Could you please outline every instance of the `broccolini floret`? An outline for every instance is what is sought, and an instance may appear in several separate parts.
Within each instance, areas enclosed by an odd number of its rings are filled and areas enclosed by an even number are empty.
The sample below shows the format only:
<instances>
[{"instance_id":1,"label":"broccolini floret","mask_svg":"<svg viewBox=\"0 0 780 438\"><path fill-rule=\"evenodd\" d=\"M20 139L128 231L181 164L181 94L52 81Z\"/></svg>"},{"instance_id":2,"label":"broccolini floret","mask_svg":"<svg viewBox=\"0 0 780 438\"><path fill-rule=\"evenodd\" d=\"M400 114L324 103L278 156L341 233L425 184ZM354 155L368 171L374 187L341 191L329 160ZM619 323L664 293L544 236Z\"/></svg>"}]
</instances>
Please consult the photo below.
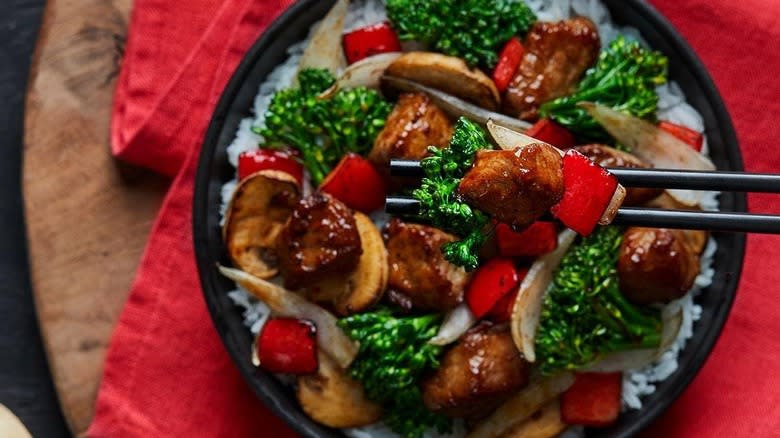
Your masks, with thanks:
<instances>
[{"instance_id":1,"label":"broccolini floret","mask_svg":"<svg viewBox=\"0 0 780 438\"><path fill-rule=\"evenodd\" d=\"M569 250L556 273L544 299L534 350L539 360L539 368L544 375L564 370L574 370L593 363L603 354L639 348L657 348L660 344L662 324L660 312L647 308L640 308L627 301L619 290L616 264L622 239L622 230L617 227L600 227L589 236L584 238Z\"/></svg>"},{"instance_id":2,"label":"broccolini floret","mask_svg":"<svg viewBox=\"0 0 780 438\"><path fill-rule=\"evenodd\" d=\"M619 35L600 54L596 65L587 71L575 93L543 104L540 108L540 116L551 118L581 137L593 141L611 139L605 130L582 108L577 105L581 102L592 102L599 103L641 118L655 119L658 99L655 87L667 82L668 60L661 52L645 49L637 41L630 41Z\"/></svg>"},{"instance_id":3,"label":"broccolini floret","mask_svg":"<svg viewBox=\"0 0 780 438\"><path fill-rule=\"evenodd\" d=\"M497 62L500 49L513 36L524 35L536 20L535 14L521 1L505 0L387 0L386 5L387 13L393 27L398 33L400 39L422 41L437 51L464 59L469 65L493 68Z\"/></svg>"},{"instance_id":4,"label":"broccolini floret","mask_svg":"<svg viewBox=\"0 0 780 438\"><path fill-rule=\"evenodd\" d=\"M464 238L463 240L449 243L442 246L442 251L445 258L452 263L470 270L476 269L479 261L478 252L486 238L485 227L490 219L482 212L472 208L457 197L457 190L461 179L471 167L478 150L491 148L484 131L481 127L465 118L460 118L456 123L449 147L441 149L430 147L430 156L423 159L421 165L425 174L420 187L411 193L420 203L419 216L437 227Z\"/></svg>"},{"instance_id":5,"label":"broccolini floret","mask_svg":"<svg viewBox=\"0 0 780 438\"><path fill-rule=\"evenodd\" d=\"M315 185L319 184L344 155L349 152L364 154L370 150L376 137L383 127L392 107L377 91L361 87L340 90L330 99L317 98L319 94L335 82L333 75L325 69L303 69L298 76L299 86L282 90L275 93L266 111L264 126L254 127L253 131L263 136L266 147L292 147L301 153L302 160Z\"/></svg>"},{"instance_id":6,"label":"broccolini floret","mask_svg":"<svg viewBox=\"0 0 780 438\"><path fill-rule=\"evenodd\" d=\"M407 438L421 438L426 429L433 427L442 433L451 431L451 422L445 417L425 409L418 381L423 374L438 367L443 348L427 343L437 333L441 320L441 315L409 316L394 316L390 308L380 308L371 312L358 314L339 320L338 324L353 339L359 343L360 347L358 355L350 367L350 375L363 384L368 398L382 405L384 412L383 420L393 431Z\"/></svg>"}]
</instances>

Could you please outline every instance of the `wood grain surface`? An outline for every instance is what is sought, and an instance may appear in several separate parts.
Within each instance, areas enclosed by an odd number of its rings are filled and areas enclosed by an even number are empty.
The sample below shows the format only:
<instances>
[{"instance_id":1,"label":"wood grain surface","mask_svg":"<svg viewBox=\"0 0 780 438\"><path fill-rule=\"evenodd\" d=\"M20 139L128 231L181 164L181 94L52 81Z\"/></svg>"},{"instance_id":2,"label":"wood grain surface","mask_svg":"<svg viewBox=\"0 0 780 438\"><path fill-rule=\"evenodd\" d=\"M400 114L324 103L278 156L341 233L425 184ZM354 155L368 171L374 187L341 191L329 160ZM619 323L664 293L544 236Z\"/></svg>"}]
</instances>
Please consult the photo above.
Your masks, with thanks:
<instances>
[{"instance_id":1,"label":"wood grain surface","mask_svg":"<svg viewBox=\"0 0 780 438\"><path fill-rule=\"evenodd\" d=\"M74 435L82 434L92 418L94 401L102 369L102 363L111 332L125 299L151 225L168 182L145 171L122 167L111 158L108 141L111 101L121 59L125 32L131 4L131 0L48 0L31 75L26 107L23 182L32 279L38 317L51 370L64 414Z\"/></svg>"}]
</instances>

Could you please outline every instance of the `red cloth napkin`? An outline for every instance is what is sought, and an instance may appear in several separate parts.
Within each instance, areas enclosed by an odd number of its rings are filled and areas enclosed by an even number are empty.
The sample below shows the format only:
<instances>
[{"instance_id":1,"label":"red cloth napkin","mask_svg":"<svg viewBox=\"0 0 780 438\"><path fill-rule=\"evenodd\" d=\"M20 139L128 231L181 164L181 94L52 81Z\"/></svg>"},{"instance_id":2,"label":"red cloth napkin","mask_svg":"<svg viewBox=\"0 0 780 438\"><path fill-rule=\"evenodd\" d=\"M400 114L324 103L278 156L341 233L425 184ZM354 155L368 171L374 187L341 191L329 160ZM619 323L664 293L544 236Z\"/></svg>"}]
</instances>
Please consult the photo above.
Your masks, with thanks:
<instances>
[{"instance_id":1,"label":"red cloth napkin","mask_svg":"<svg viewBox=\"0 0 780 438\"><path fill-rule=\"evenodd\" d=\"M266 26L293 1L189 0L186 4L164 0L136 0L124 62L116 94L112 127L112 148L119 158L175 176L151 235L127 302L112 338L97 401L95 417L87 433L90 437L231 437L260 436L272 432L273 436L296 436L283 422L271 414L253 394L231 362L213 328L201 294L193 254L191 219L192 192L199 146L218 97L241 57Z\"/></svg>"},{"instance_id":2,"label":"red cloth napkin","mask_svg":"<svg viewBox=\"0 0 780 438\"><path fill-rule=\"evenodd\" d=\"M186 6L165 0L136 0L114 107L111 133L112 149L119 158L175 177L153 230L126 305L113 336L96 405L96 415L87 435L94 437L194 436L199 437L294 436L293 432L265 408L250 391L231 362L210 322L198 282L192 248L191 203L195 166L204 131L221 90L247 48L263 30L292 0L189 0ZM649 437L734 436L775 436L780 424L780 389L771 378L780 367L780 317L780 304L776 291L780 276L772 261L780 259L780 238L764 236L750 236L745 268L734 310L721 339L700 375L666 414L644 434ZM780 54L775 43L780 37L780 4L773 0L651 0L690 41L712 74L734 118L749 171L780 171L780 153L774 147L773 115L780 114L780 86L774 77L780 69ZM780 201L762 195L749 198L752 210L780 213Z\"/></svg>"}]
</instances>

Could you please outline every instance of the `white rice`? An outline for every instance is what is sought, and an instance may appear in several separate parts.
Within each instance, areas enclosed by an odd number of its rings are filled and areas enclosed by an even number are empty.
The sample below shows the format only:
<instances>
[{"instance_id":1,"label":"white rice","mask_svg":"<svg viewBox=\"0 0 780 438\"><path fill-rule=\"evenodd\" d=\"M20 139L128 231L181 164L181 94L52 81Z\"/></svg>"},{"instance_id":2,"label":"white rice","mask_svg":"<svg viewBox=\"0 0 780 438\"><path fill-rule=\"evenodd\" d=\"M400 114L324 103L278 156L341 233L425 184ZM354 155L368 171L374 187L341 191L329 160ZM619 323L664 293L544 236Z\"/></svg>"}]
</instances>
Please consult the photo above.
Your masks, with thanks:
<instances>
[{"instance_id":1,"label":"white rice","mask_svg":"<svg viewBox=\"0 0 780 438\"><path fill-rule=\"evenodd\" d=\"M702 307L693 301L700 291L711 284L714 272L712 265L717 246L711 237L701 259L701 271L690 293L665 307L664 312L682 311L683 322L679 335L670 349L656 362L642 369L624 373L622 397L624 410L642 408L642 397L655 392L655 383L663 381L678 369L677 356L693 333L693 324L701 317ZM290 85L306 43L308 39L288 48L288 59L275 68L260 87L252 109L253 117L248 117L241 122L235 138L227 150L229 161L235 168L240 153L258 148L263 139L251 130L251 126L261 126L264 122L264 113L274 93ZM622 35L644 42L638 31L630 27L618 27L612 22L607 9L599 0L525 0L542 21L552 21L564 19L579 15L588 17L598 25L602 45L606 46L615 36ZM703 132L703 120L700 114L685 101L685 96L678 84L671 82L658 88L659 102L658 118L684 125ZM270 312L265 304L254 299L243 289L239 288L228 293L234 303L243 309L244 323L254 335L258 334ZM345 26L347 30L386 20L383 0L353 0L350 6ZM345 430L348 435L359 438L395 435L382 423L362 428ZM223 216L237 183L232 180L223 185L220 211ZM707 210L718 210L717 193L711 192L702 201L702 207ZM571 428L565 436L578 436L582 434L580 428ZM463 435L462 425L457 425L455 436ZM703 153L708 153L706 138ZM428 433L428 437L437 437L435 433ZM376 219L383 220L385 216L379 215Z\"/></svg>"}]
</instances>

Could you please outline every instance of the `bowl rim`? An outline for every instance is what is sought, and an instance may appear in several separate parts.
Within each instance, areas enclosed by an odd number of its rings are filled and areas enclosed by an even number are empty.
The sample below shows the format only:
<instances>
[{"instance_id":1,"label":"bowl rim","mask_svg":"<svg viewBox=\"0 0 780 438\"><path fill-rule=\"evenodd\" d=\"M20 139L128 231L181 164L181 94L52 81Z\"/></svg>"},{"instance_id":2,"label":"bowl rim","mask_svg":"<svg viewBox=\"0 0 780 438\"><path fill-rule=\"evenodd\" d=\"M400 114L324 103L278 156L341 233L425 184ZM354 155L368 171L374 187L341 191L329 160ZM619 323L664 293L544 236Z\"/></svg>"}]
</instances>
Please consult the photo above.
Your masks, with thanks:
<instances>
[{"instance_id":1,"label":"bowl rim","mask_svg":"<svg viewBox=\"0 0 780 438\"><path fill-rule=\"evenodd\" d=\"M281 35L293 20L319 2L318 0L298 0L277 17L252 45L229 80L217 104L205 135L198 162L193 200L193 241L201 287L211 318L225 348L244 379L266 406L300 434L311 437L341 436L307 418L302 421L301 412L291 412L277 396L266 391L267 379L242 365L245 360L235 347L237 340L229 331L222 311L209 292L219 291L215 261L207 250L209 244L208 221L209 210L216 207L208 203L209 187L212 178L211 171L225 121L242 86L268 46ZM711 108L730 163L733 170L743 170L744 166L737 138L730 115L707 69L687 42L668 20L652 6L642 0L624 0L619 2L622 7L632 9L647 19L684 64L690 67L689 72L703 89L703 96ZM732 260L729 279L734 285L732 291L725 296L713 315L712 325L695 348L692 357L677 385L668 392L669 399L641 408L642 415L619 432L609 436L624 437L633 436L651 424L658 416L669 408L701 370L720 336L727 321L737 293L745 254L746 236L741 233L733 237L735 246L730 255ZM741 193L734 196L735 211L747 211L747 197ZM685 350L694 348L690 343Z\"/></svg>"}]
</instances>

